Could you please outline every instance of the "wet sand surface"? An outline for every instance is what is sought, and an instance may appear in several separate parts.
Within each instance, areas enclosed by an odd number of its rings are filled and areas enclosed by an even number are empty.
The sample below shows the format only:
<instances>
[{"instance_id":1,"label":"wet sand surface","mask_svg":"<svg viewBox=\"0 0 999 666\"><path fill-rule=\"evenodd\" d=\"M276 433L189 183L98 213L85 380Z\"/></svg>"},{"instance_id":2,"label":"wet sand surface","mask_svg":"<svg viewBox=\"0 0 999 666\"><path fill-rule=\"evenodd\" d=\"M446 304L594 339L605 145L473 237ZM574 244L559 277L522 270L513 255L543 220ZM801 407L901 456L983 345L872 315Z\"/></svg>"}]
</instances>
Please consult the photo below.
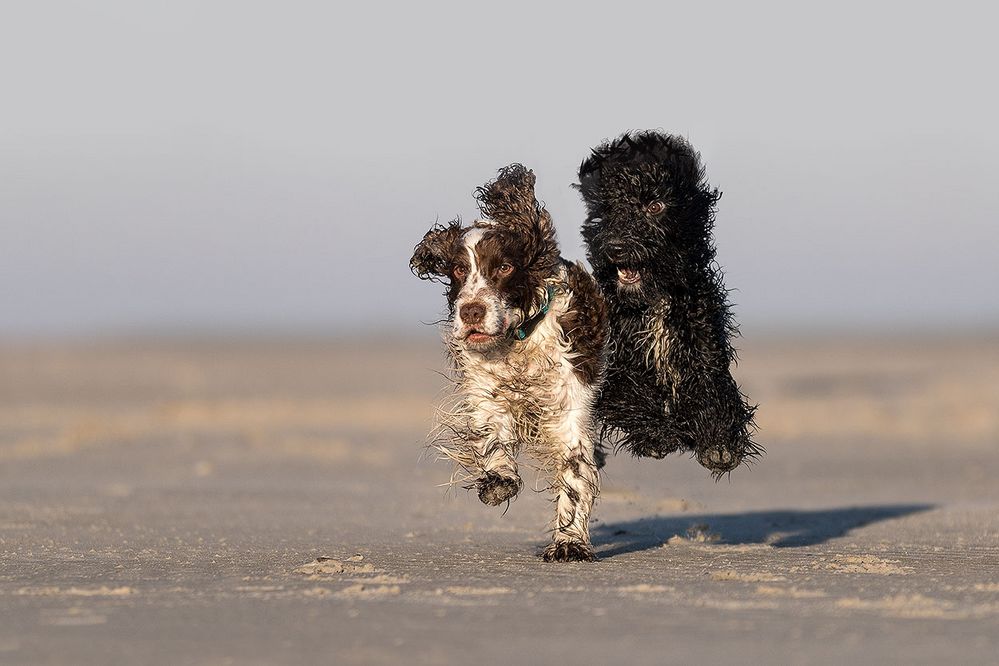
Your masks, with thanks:
<instances>
[{"instance_id":1,"label":"wet sand surface","mask_svg":"<svg viewBox=\"0 0 999 666\"><path fill-rule=\"evenodd\" d=\"M434 341L134 341L0 346L0 664L443 663L997 663L999 651L999 338L970 339L744 340L737 377L760 408L758 422L767 457L719 482L687 457L640 461L621 455L609 459L592 527L600 562L546 565L538 557L552 509L528 473L526 491L505 510L483 506L471 492L441 488L451 469L422 450L445 363Z\"/></svg>"}]
</instances>

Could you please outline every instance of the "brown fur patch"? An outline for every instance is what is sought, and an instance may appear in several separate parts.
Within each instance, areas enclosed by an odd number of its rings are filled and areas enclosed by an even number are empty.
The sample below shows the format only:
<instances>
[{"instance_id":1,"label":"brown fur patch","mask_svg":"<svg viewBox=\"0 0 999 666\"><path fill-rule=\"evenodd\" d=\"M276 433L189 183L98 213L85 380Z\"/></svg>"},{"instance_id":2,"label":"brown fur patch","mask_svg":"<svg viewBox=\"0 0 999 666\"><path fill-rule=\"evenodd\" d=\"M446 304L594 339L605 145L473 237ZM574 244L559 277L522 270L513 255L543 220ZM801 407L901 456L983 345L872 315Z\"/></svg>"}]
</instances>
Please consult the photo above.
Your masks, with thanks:
<instances>
[{"instance_id":1,"label":"brown fur patch","mask_svg":"<svg viewBox=\"0 0 999 666\"><path fill-rule=\"evenodd\" d=\"M534 188L536 179L534 172L519 164L512 164L500 170L497 179L475 190L481 214L495 223L495 228L509 237L518 239L521 268L528 269L543 279L554 275L559 265L559 252L553 223L550 214L536 198Z\"/></svg>"},{"instance_id":2,"label":"brown fur patch","mask_svg":"<svg viewBox=\"0 0 999 666\"><path fill-rule=\"evenodd\" d=\"M567 282L572 295L568 311L559 318L559 323L578 355L573 362L576 375L581 382L590 385L594 384L600 376L604 366L604 345L607 333L608 317L605 301L595 281L580 264L566 262Z\"/></svg>"},{"instance_id":3,"label":"brown fur patch","mask_svg":"<svg viewBox=\"0 0 999 666\"><path fill-rule=\"evenodd\" d=\"M488 285L498 293L502 294L509 303L527 312L537 307L537 292L552 275L548 271L546 260L540 268L532 260L530 246L537 241L531 233L516 233L509 229L488 227L488 231L476 245L474 250L479 270ZM513 266L513 272L507 276L500 275L499 268L504 262Z\"/></svg>"},{"instance_id":4,"label":"brown fur patch","mask_svg":"<svg viewBox=\"0 0 999 666\"><path fill-rule=\"evenodd\" d=\"M460 222L457 218L446 225L436 224L426 233L421 241L414 249L414 253L410 262L411 271L421 279L430 279L434 277L445 277L449 276L457 242L463 233Z\"/></svg>"}]
</instances>

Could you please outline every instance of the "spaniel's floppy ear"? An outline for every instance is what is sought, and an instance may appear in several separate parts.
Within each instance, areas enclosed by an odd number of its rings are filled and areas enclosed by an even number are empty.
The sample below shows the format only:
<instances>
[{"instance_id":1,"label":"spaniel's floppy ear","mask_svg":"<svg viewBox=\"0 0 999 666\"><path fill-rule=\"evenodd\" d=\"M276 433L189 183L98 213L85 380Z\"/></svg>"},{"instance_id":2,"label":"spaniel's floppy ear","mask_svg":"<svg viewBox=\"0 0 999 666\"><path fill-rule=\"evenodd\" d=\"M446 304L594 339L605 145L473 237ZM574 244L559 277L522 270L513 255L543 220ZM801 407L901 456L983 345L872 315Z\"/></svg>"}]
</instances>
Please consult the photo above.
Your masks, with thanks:
<instances>
[{"instance_id":1,"label":"spaniel's floppy ear","mask_svg":"<svg viewBox=\"0 0 999 666\"><path fill-rule=\"evenodd\" d=\"M421 242L415 247L413 256L410 261L410 267L415 276L425 280L448 276L451 261L454 255L455 245L462 232L460 220L456 219L446 225L436 224L425 234Z\"/></svg>"},{"instance_id":2,"label":"spaniel's floppy ear","mask_svg":"<svg viewBox=\"0 0 999 666\"><path fill-rule=\"evenodd\" d=\"M553 227L550 215L535 197L535 188L536 178L534 173L521 164L512 164L500 170L497 179L477 189L475 195L481 212L483 216L496 222L501 226L515 226L528 225L540 230L546 230Z\"/></svg>"},{"instance_id":3,"label":"spaniel's floppy ear","mask_svg":"<svg viewBox=\"0 0 999 666\"><path fill-rule=\"evenodd\" d=\"M534 189L536 180L534 172L519 164L512 164L500 170L497 179L477 189L475 194L481 213L498 227L512 230L529 240L528 251L532 265L545 272L554 271L559 255L554 226L550 214L536 198Z\"/></svg>"}]
</instances>

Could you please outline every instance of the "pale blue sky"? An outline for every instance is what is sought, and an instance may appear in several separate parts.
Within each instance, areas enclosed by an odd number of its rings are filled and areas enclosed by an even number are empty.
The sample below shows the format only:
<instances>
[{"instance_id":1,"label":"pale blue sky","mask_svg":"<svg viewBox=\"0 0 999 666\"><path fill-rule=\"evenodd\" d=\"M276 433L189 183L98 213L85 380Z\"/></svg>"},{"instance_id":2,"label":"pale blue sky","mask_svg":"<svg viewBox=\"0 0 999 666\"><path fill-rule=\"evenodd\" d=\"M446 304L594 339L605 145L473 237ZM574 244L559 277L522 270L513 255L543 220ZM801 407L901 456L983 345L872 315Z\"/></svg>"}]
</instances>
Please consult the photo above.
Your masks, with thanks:
<instances>
[{"instance_id":1,"label":"pale blue sky","mask_svg":"<svg viewBox=\"0 0 999 666\"><path fill-rule=\"evenodd\" d=\"M578 229L584 209L570 185L589 147L626 129L659 128L685 135L702 151L711 180L725 192L718 216L718 250L745 328L964 328L999 324L999 192L999 99L995 84L997 13L982 2L922 8L918 3L496 3L370 3L347 9L329 2L13 1L0 7L0 335L226 331L343 331L388 325L394 333L409 334L441 312L440 289L412 278L406 265L412 248L433 220L475 214L471 192L503 165L516 160L534 168L568 258L583 258Z\"/></svg>"}]
</instances>

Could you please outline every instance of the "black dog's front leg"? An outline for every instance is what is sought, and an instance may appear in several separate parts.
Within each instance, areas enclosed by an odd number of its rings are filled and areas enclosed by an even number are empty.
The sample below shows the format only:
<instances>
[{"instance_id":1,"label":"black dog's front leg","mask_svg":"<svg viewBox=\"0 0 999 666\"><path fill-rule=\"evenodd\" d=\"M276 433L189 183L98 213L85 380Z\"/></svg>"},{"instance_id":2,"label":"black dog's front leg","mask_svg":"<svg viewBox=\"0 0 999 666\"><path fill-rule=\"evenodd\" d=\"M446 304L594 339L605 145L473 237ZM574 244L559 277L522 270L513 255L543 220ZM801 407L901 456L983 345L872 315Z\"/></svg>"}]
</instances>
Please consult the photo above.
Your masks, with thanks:
<instances>
[{"instance_id":1,"label":"black dog's front leg","mask_svg":"<svg viewBox=\"0 0 999 666\"><path fill-rule=\"evenodd\" d=\"M762 451L752 440L754 406L749 405L731 374L730 368L735 355L729 338L737 332L731 324L723 294L710 284L692 298L676 298L666 318L665 328L670 332L671 342L667 356L668 376L662 379L671 383L670 399L672 424L680 431L684 446L694 452L699 463L719 476L734 469L744 458L758 456Z\"/></svg>"},{"instance_id":2,"label":"black dog's front leg","mask_svg":"<svg viewBox=\"0 0 999 666\"><path fill-rule=\"evenodd\" d=\"M608 430L605 434L618 446L640 457L663 458L670 453L689 448L689 442L684 438L682 429L677 426L673 413L675 409L671 395L671 388L635 353L630 358L618 360L614 366L615 372L613 376L609 376L597 403L597 411Z\"/></svg>"}]
</instances>

